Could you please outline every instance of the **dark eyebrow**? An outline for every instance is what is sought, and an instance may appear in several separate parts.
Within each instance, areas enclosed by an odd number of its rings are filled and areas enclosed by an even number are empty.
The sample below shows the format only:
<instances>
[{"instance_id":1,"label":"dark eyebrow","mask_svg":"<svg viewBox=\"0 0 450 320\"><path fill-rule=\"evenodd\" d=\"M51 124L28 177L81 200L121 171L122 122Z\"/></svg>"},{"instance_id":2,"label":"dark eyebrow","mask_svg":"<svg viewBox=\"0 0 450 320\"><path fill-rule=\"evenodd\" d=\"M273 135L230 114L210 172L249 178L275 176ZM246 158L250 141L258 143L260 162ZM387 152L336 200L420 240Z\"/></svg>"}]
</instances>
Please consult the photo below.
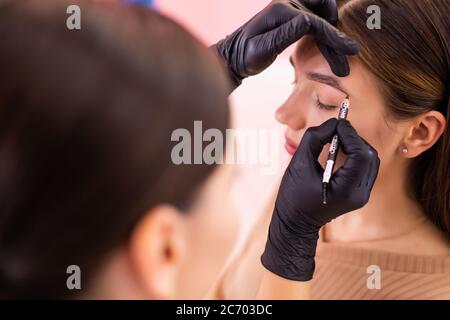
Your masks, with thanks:
<instances>
[{"instance_id":1,"label":"dark eyebrow","mask_svg":"<svg viewBox=\"0 0 450 320\"><path fill-rule=\"evenodd\" d=\"M330 86L344 93L348 97L349 95L341 86L339 82L336 78L326 75L312 72L307 74L307 78L310 80L325 84L326 85Z\"/></svg>"}]
</instances>

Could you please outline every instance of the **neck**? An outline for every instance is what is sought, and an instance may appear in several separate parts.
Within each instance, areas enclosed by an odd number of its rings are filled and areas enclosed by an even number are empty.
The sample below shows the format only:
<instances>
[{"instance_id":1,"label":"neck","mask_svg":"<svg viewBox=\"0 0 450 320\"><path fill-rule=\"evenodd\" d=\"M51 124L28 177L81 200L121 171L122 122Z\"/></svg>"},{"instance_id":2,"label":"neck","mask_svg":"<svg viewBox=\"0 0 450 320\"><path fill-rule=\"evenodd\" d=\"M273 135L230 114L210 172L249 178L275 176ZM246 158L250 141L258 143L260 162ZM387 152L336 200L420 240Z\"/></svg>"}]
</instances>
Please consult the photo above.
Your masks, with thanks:
<instances>
[{"instance_id":1,"label":"neck","mask_svg":"<svg viewBox=\"0 0 450 320\"><path fill-rule=\"evenodd\" d=\"M426 218L419 204L408 196L408 191L404 177L391 175L379 176L377 182L372 191L370 199L367 205L360 209L344 215L328 224L326 228L326 233L327 241L345 242L351 242L370 241L400 236L413 228Z\"/></svg>"}]
</instances>

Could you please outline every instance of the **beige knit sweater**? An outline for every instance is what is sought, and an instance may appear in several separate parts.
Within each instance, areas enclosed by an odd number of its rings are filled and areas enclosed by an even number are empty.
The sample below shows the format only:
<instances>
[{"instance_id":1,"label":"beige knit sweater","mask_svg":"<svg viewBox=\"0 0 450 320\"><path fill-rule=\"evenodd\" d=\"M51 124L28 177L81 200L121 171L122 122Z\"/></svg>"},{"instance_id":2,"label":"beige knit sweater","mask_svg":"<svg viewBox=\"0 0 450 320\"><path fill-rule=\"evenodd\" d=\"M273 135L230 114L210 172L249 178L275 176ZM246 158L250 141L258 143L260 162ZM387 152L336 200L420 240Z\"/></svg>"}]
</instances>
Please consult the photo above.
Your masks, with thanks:
<instances>
[{"instance_id":1,"label":"beige knit sweater","mask_svg":"<svg viewBox=\"0 0 450 320\"><path fill-rule=\"evenodd\" d=\"M334 300L349 299L381 299L385 300L396 299L450 299L450 256L416 256L408 254L401 254L356 247L348 244L340 244L323 242L319 240L315 261L317 266L311 284L311 299L320 300L330 299ZM214 295L215 299L248 299L256 296L260 283L265 271L259 260L264 248L258 241L249 241L242 255L231 266L221 281ZM379 277L378 282L375 277Z\"/></svg>"},{"instance_id":2,"label":"beige knit sweater","mask_svg":"<svg viewBox=\"0 0 450 320\"><path fill-rule=\"evenodd\" d=\"M419 256L407 255L357 248L350 246L319 242L316 257L316 270L312 283L312 299L450 299L450 256L437 257L431 256Z\"/></svg>"},{"instance_id":3,"label":"beige knit sweater","mask_svg":"<svg viewBox=\"0 0 450 320\"><path fill-rule=\"evenodd\" d=\"M314 277L311 283L311 299L445 299L450 300L450 256L425 256L406 254L390 253L388 247L383 251L356 247L352 244L340 244L324 242L324 229L322 229L315 258L316 266ZM248 299L256 296L265 270L260 261L260 257L264 250L271 215L267 214L258 223L237 258L230 264L213 293L214 298L225 299ZM379 272L379 283L372 281L378 274L372 273L376 268ZM380 285L379 289L373 286L374 283ZM267 212L272 212L271 206Z\"/></svg>"}]
</instances>

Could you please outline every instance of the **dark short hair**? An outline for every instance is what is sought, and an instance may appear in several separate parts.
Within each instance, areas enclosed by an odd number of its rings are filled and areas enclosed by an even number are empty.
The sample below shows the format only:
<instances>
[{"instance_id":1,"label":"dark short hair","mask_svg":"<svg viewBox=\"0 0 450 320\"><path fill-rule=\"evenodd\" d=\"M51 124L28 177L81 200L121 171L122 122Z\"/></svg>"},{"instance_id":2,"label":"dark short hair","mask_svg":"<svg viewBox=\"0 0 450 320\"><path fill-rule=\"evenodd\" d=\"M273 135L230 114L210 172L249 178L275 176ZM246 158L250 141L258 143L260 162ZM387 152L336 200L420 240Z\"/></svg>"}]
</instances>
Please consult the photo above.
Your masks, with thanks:
<instances>
[{"instance_id":1,"label":"dark short hair","mask_svg":"<svg viewBox=\"0 0 450 320\"><path fill-rule=\"evenodd\" d=\"M202 120L203 129L215 128L225 132L229 119L227 99L228 84L220 65L204 46L175 22L157 12L138 6L71 1L82 8L81 30L68 30L66 23L68 2L59 0L14 0L0 6L0 298L65 298L71 293L66 287L66 268L73 263L81 267L84 288L109 253L126 241L139 219L155 205L165 203L182 206L214 170L214 165L174 165L171 160L171 133L178 128L192 129L195 120Z\"/></svg>"}]
</instances>

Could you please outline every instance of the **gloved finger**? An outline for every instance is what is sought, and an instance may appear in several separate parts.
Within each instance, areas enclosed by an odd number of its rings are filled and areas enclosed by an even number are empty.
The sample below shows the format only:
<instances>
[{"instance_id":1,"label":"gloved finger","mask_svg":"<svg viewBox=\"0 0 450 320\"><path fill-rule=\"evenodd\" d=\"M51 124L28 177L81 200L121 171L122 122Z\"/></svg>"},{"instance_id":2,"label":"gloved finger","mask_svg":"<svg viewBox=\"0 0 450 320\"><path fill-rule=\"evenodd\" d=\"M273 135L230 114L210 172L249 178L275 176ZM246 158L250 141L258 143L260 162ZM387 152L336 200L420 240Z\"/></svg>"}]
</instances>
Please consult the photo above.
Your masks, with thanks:
<instances>
[{"instance_id":1,"label":"gloved finger","mask_svg":"<svg viewBox=\"0 0 450 320\"><path fill-rule=\"evenodd\" d=\"M303 137L299 147L294 157L303 163L314 164L318 163L318 158L325 145L331 141L333 137L336 132L338 121L336 118L333 118L328 120L319 126L309 128L305 133Z\"/></svg>"},{"instance_id":2,"label":"gloved finger","mask_svg":"<svg viewBox=\"0 0 450 320\"><path fill-rule=\"evenodd\" d=\"M296 15L293 19L277 28L273 29L267 33L257 36L252 39L256 43L264 43L264 46L258 46L258 48L266 48L268 52L275 56L281 53L288 47L296 42L305 35L309 28L309 24L305 24L305 15Z\"/></svg>"},{"instance_id":3,"label":"gloved finger","mask_svg":"<svg viewBox=\"0 0 450 320\"><path fill-rule=\"evenodd\" d=\"M302 4L307 8L327 21L332 24L336 25L338 18L338 13L336 0L302 0ZM293 0L292 1L297 2L300 0Z\"/></svg>"},{"instance_id":4,"label":"gloved finger","mask_svg":"<svg viewBox=\"0 0 450 320\"><path fill-rule=\"evenodd\" d=\"M332 71L336 76L341 77L345 77L349 75L350 69L348 61L346 56L337 53L334 49L327 46L321 43L317 43L318 48L329 64Z\"/></svg>"},{"instance_id":5,"label":"gloved finger","mask_svg":"<svg viewBox=\"0 0 450 320\"><path fill-rule=\"evenodd\" d=\"M372 189L376 179L378 175L380 164L381 162L378 156L377 157L373 159L372 163L369 170L369 176L366 185L367 188L368 186L370 193Z\"/></svg>"},{"instance_id":6,"label":"gloved finger","mask_svg":"<svg viewBox=\"0 0 450 320\"><path fill-rule=\"evenodd\" d=\"M342 55L354 55L358 53L359 49L358 44L349 37L334 27L325 20L315 15L311 14L305 14L305 17L308 18L308 23L309 29L307 34L312 35L316 40L316 42L321 43L325 45L334 49L338 53Z\"/></svg>"},{"instance_id":7,"label":"gloved finger","mask_svg":"<svg viewBox=\"0 0 450 320\"><path fill-rule=\"evenodd\" d=\"M376 156L373 159L370 165L368 172L367 177L365 181L365 186L369 188L371 190L378 174L379 167L380 163L380 159L377 152L364 138L360 137L361 140L370 148L372 148Z\"/></svg>"},{"instance_id":8,"label":"gloved finger","mask_svg":"<svg viewBox=\"0 0 450 320\"><path fill-rule=\"evenodd\" d=\"M251 19L247 24L251 24L251 33L248 34L248 37L252 37L266 33L277 28L290 21L294 18L300 13L296 10L289 6L284 3L276 3L274 4L270 4L264 9Z\"/></svg>"},{"instance_id":9,"label":"gloved finger","mask_svg":"<svg viewBox=\"0 0 450 320\"><path fill-rule=\"evenodd\" d=\"M302 14L298 14L287 22L278 27L273 29L267 33L256 36L251 40L255 43L264 43L264 46L257 46L259 48L263 47L273 55L277 55L284 51L288 47L302 38L306 34L311 32L311 28L317 28L312 26L312 20L316 20L320 18L311 18L315 16L302 13ZM313 31L312 33L318 34L318 32ZM321 39L316 39L316 41L321 41ZM320 20L325 23L325 20Z\"/></svg>"},{"instance_id":10,"label":"gloved finger","mask_svg":"<svg viewBox=\"0 0 450 320\"><path fill-rule=\"evenodd\" d=\"M378 157L376 150L364 141L357 133L349 121L340 119L336 129L338 134L342 149L347 156L347 158L343 166L336 172L335 176L339 178L344 178L347 180L351 179L355 182L362 183L366 183L370 166L373 160Z\"/></svg>"}]
</instances>

